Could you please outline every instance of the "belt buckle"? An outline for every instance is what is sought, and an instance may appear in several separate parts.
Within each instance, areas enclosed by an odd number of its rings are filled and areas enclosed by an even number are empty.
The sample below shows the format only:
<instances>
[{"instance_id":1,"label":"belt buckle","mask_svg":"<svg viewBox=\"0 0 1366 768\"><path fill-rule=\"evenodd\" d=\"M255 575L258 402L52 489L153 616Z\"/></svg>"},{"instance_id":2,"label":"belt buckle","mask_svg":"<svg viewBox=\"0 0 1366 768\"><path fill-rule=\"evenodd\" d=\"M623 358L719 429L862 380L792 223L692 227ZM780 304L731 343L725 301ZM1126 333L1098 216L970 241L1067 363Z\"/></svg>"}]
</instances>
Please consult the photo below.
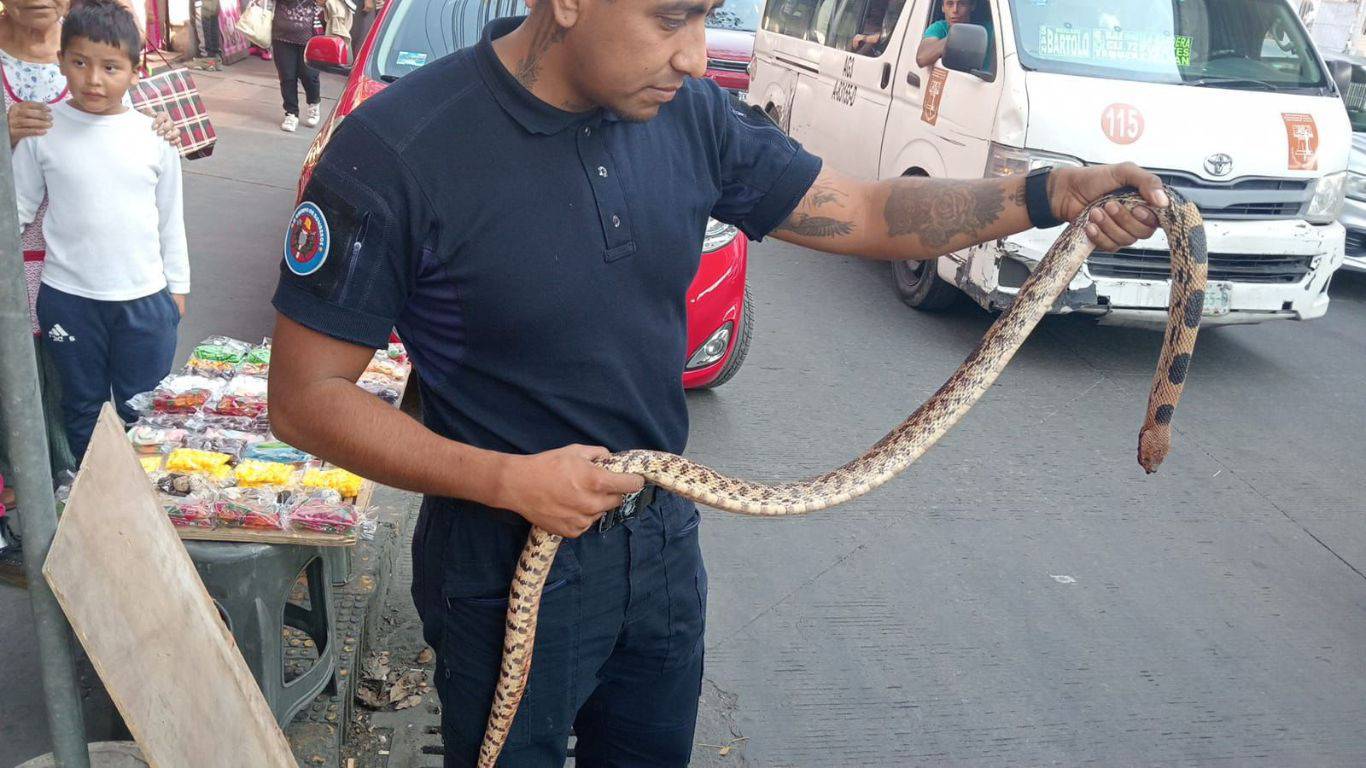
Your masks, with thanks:
<instances>
[{"instance_id":1,"label":"belt buckle","mask_svg":"<svg viewBox=\"0 0 1366 768\"><path fill-rule=\"evenodd\" d=\"M606 532L634 514L637 502L643 490L628 494L624 494L622 504L604 514L600 519L598 526L599 533Z\"/></svg>"}]
</instances>

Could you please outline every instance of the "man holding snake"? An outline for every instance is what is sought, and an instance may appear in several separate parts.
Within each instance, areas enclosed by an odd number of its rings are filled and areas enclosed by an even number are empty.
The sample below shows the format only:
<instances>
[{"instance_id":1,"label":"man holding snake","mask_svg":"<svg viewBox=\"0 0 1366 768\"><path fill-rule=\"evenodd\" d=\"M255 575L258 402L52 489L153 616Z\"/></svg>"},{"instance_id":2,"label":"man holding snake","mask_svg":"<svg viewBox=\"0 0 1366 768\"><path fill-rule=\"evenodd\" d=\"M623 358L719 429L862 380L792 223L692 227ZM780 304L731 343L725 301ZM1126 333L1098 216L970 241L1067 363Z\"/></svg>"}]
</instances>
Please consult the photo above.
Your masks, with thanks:
<instances>
[{"instance_id":1,"label":"man holding snake","mask_svg":"<svg viewBox=\"0 0 1366 768\"><path fill-rule=\"evenodd\" d=\"M547 579L530 683L499 764L513 766L561 766L572 727L578 766L684 766L690 757L702 675L706 582L693 503L593 465L593 458L636 447L683 453L688 421L681 381L686 339L685 294L695 270L707 216L736 225L754 240L769 235L821 251L887 260L929 259L981 242L1079 216L1088 203L1124 186L1136 187L1153 207L1168 205L1158 178L1132 165L1061 169L1014 178L964 181L903 178L868 183L829 171L758 113L743 109L707 80L704 19L715 0L537 0L528 18L493 21L479 44L422 67L368 101L338 128L311 179L290 230L311 235L285 239L270 395L273 428L282 439L382 483L426 494L414 537L414 598L436 657L447 767L475 764L502 653L508 583L531 524L566 537ZM353 385L393 327L403 336L421 380L423 422L417 422ZM1152 235L1157 221L1149 209L1114 206L1093 212L1086 232L1099 249L1113 250Z\"/></svg>"}]
</instances>

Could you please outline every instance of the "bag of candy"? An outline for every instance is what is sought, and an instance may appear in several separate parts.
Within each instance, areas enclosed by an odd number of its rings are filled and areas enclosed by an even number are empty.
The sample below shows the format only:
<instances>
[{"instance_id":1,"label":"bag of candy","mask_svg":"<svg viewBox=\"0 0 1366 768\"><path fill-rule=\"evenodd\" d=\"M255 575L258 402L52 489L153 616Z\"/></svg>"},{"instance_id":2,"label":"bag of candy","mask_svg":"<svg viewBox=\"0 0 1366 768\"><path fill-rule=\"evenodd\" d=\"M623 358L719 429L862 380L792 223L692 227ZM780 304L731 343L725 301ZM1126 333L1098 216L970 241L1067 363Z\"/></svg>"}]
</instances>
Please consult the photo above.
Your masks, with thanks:
<instances>
[{"instance_id":1,"label":"bag of candy","mask_svg":"<svg viewBox=\"0 0 1366 768\"><path fill-rule=\"evenodd\" d=\"M234 470L234 474L238 487L284 486L289 484L293 476L293 469L291 465L257 460L243 460Z\"/></svg>"},{"instance_id":2,"label":"bag of candy","mask_svg":"<svg viewBox=\"0 0 1366 768\"><path fill-rule=\"evenodd\" d=\"M297 494L288 514L289 524L292 529L301 529L324 533L349 535L354 532L359 519L355 506L342 500L340 494L333 490L318 490L305 494Z\"/></svg>"},{"instance_id":3,"label":"bag of candy","mask_svg":"<svg viewBox=\"0 0 1366 768\"><path fill-rule=\"evenodd\" d=\"M283 530L286 525L283 513L282 495L286 500L290 495L288 491L281 491L271 488L245 488L236 487L223 489L218 495L215 504L215 512L220 526L272 530Z\"/></svg>"},{"instance_id":4,"label":"bag of candy","mask_svg":"<svg viewBox=\"0 0 1366 768\"><path fill-rule=\"evenodd\" d=\"M211 434L216 431L228 431L255 435L265 440L269 432L269 423L264 414L258 417L228 416L207 412L203 412L190 417L185 425L188 430L204 434Z\"/></svg>"},{"instance_id":5,"label":"bag of candy","mask_svg":"<svg viewBox=\"0 0 1366 768\"><path fill-rule=\"evenodd\" d=\"M151 410L162 413L192 413L201 409L207 401L216 396L222 389L225 383L222 379L193 375L174 374L163 379L151 395ZM128 401L135 409L139 405L133 401L142 397L142 395Z\"/></svg>"},{"instance_id":6,"label":"bag of candy","mask_svg":"<svg viewBox=\"0 0 1366 768\"><path fill-rule=\"evenodd\" d=\"M248 460L255 460L288 464L304 464L312 459L311 455L280 441L267 441L249 445L243 453L242 458Z\"/></svg>"},{"instance_id":7,"label":"bag of candy","mask_svg":"<svg viewBox=\"0 0 1366 768\"><path fill-rule=\"evenodd\" d=\"M216 415L245 417L255 419L267 413L267 380L256 376L237 375L233 377L215 400L209 407L210 412Z\"/></svg>"},{"instance_id":8,"label":"bag of candy","mask_svg":"<svg viewBox=\"0 0 1366 768\"><path fill-rule=\"evenodd\" d=\"M128 430L128 437L131 443L138 452L144 454L155 454L184 446L188 436L188 432L184 428L164 426L142 418Z\"/></svg>"},{"instance_id":9,"label":"bag of candy","mask_svg":"<svg viewBox=\"0 0 1366 768\"><path fill-rule=\"evenodd\" d=\"M397 405L401 397L399 386L395 381L383 375L374 373L365 373L356 384L362 389L375 395L391 405Z\"/></svg>"},{"instance_id":10,"label":"bag of candy","mask_svg":"<svg viewBox=\"0 0 1366 768\"><path fill-rule=\"evenodd\" d=\"M231 471L228 465L232 458L229 454L186 448L180 448L172 451L168 457L166 467L169 472L191 474L195 473L220 474Z\"/></svg>"},{"instance_id":11,"label":"bag of candy","mask_svg":"<svg viewBox=\"0 0 1366 768\"><path fill-rule=\"evenodd\" d=\"M195 496L211 499L221 487L221 483L210 476L202 474L191 474L167 471L150 474L149 478L153 483L159 493L168 497L183 498Z\"/></svg>"},{"instance_id":12,"label":"bag of candy","mask_svg":"<svg viewBox=\"0 0 1366 768\"><path fill-rule=\"evenodd\" d=\"M306 470L302 479L302 486L306 489L330 489L336 491L344 498L355 498L361 490L364 480L357 475L339 468L323 470L314 468Z\"/></svg>"},{"instance_id":13,"label":"bag of candy","mask_svg":"<svg viewBox=\"0 0 1366 768\"><path fill-rule=\"evenodd\" d=\"M271 352L271 342L268 337L259 345L251 349L238 369L238 374L254 375L263 377L268 375Z\"/></svg>"},{"instance_id":14,"label":"bag of candy","mask_svg":"<svg viewBox=\"0 0 1366 768\"><path fill-rule=\"evenodd\" d=\"M260 434L232 429L222 428L214 426L197 433L191 433L186 443L187 447L201 450L228 454L239 460L249 445L266 440L265 436Z\"/></svg>"},{"instance_id":15,"label":"bag of candy","mask_svg":"<svg viewBox=\"0 0 1366 768\"><path fill-rule=\"evenodd\" d=\"M252 349L251 345L242 341L222 336L216 336L206 339L195 347L185 367L188 373L212 377L230 377L244 361Z\"/></svg>"},{"instance_id":16,"label":"bag of candy","mask_svg":"<svg viewBox=\"0 0 1366 768\"><path fill-rule=\"evenodd\" d=\"M406 380L410 369L407 363L388 357L383 350L379 350L367 366L365 374L376 374L384 377L396 383L401 383Z\"/></svg>"},{"instance_id":17,"label":"bag of candy","mask_svg":"<svg viewBox=\"0 0 1366 768\"><path fill-rule=\"evenodd\" d=\"M212 498L189 497L179 498L162 495L163 508L174 526L188 528L211 529L217 527L215 503Z\"/></svg>"}]
</instances>

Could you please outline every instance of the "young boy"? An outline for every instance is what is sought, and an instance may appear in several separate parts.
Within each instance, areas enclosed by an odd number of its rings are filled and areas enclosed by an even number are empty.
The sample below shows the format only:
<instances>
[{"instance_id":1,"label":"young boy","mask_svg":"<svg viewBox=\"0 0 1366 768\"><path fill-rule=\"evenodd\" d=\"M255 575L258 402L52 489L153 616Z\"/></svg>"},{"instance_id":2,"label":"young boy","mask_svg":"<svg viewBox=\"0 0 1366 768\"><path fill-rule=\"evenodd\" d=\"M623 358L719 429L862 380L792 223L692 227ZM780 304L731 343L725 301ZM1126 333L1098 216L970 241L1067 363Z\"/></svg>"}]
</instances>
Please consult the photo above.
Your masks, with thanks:
<instances>
[{"instance_id":1,"label":"young boy","mask_svg":"<svg viewBox=\"0 0 1366 768\"><path fill-rule=\"evenodd\" d=\"M45 135L22 139L13 153L20 225L30 224L46 192L49 202L45 228L48 252L36 306L40 329L61 378L64 423L75 456L83 456L101 406L112 396L124 420L132 422L134 415L124 402L131 396L152 389L172 368L178 326L191 285L184 225L180 160L176 150L149 129L151 119L125 106L124 96L135 81L142 39L132 14L113 0L89 0L66 17L61 31L60 69L67 79L70 100L52 107L52 126Z\"/></svg>"}]
</instances>

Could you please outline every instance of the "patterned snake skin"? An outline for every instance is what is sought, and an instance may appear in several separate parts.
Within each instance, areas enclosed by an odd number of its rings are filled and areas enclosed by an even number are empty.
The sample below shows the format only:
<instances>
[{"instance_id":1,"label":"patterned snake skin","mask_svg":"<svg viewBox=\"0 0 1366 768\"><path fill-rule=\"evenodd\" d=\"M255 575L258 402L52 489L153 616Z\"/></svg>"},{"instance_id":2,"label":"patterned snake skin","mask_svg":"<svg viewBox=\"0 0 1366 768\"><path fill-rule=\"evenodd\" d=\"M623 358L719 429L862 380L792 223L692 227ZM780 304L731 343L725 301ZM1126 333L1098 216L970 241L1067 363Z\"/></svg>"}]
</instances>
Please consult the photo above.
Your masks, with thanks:
<instances>
[{"instance_id":1,"label":"patterned snake skin","mask_svg":"<svg viewBox=\"0 0 1366 768\"><path fill-rule=\"evenodd\" d=\"M797 515L824 509L864 495L904 471L956 423L991 385L1093 250L1082 226L1091 209L1069 225L1022 286L1015 301L988 330L979 344L950 378L929 400L865 453L837 470L799 482L769 485L735 479L673 454L639 450L621 452L599 462L610 471L634 474L686 498L728 512L759 516ZM1171 293L1167 329L1150 396L1148 412L1139 436L1138 461L1148 473L1155 472L1170 448L1172 414L1181 396L1202 315L1207 267L1206 237L1197 207L1168 189L1171 206L1155 211L1168 239L1171 255ZM529 677L542 589L562 538L534 526L516 568L510 591L502 664L478 764L482 768L493 768L507 738ZM1114 199L1127 206L1143 203L1137 194L1127 193L1100 200L1092 208Z\"/></svg>"}]
</instances>

